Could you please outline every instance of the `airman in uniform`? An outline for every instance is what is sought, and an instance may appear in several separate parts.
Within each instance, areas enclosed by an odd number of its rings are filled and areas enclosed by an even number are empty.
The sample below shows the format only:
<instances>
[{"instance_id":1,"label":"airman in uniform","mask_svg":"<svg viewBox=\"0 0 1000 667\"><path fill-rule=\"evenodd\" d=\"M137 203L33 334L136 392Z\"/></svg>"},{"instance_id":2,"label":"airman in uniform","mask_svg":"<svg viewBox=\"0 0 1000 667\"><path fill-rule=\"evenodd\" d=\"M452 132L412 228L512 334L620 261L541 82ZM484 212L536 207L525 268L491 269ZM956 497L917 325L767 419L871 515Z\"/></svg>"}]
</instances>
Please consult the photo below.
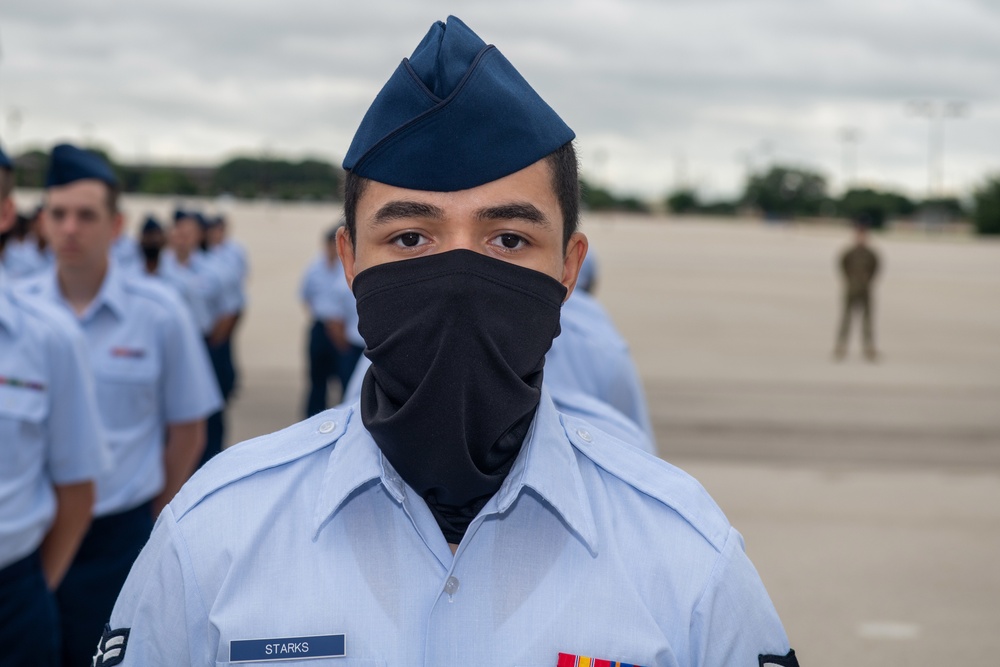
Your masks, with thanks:
<instances>
[{"instance_id":1,"label":"airman in uniform","mask_svg":"<svg viewBox=\"0 0 1000 667\"><path fill-rule=\"evenodd\" d=\"M588 242L576 229L580 194L572 131L501 54L455 17L433 25L411 57L402 61L364 118L344 161L346 227L338 233L338 251L357 302L359 327L370 361L358 405L326 411L281 432L230 448L205 466L166 509L125 585L97 651L97 667L111 654L124 665L226 665L249 661L274 664L306 658L346 665L525 665L630 664L651 667L797 665L780 620L734 529L701 486L678 469L556 409L543 384L544 357L558 331L561 305L573 289Z\"/></svg>"},{"instance_id":2,"label":"airman in uniform","mask_svg":"<svg viewBox=\"0 0 1000 667\"><path fill-rule=\"evenodd\" d=\"M97 477L95 518L57 594L61 619L64 665L85 665L101 633L102 616L108 614L133 562L152 530L153 520L191 474L204 448L204 421L221 403L205 350L183 305L171 290L133 272L124 272L110 256L110 249L124 222L117 206L118 183L113 173L101 156L64 143L53 148L46 183L43 223L56 257L56 269L18 286L23 297L58 307L82 327L95 376L98 409L111 454L111 467Z\"/></svg>"},{"instance_id":3,"label":"airman in uniform","mask_svg":"<svg viewBox=\"0 0 1000 667\"><path fill-rule=\"evenodd\" d=\"M0 664L51 667L61 664L59 618L53 591L58 588L91 522L95 494L94 481L109 462L98 416L94 387L83 336L69 317L44 304L19 298L10 288L0 266ZM14 219L12 163L0 149L0 233L9 229Z\"/></svg>"},{"instance_id":4,"label":"airman in uniform","mask_svg":"<svg viewBox=\"0 0 1000 667\"><path fill-rule=\"evenodd\" d=\"M343 269L337 255L336 236L338 226L324 233L322 252L310 262L300 283L299 296L309 312L311 319L307 345L309 372L309 387L304 413L308 418L330 407L327 397L330 378L336 377L340 386L342 397L346 396L347 384L344 370L350 362L347 358L349 353L347 337L348 315L341 285L346 286ZM346 374L347 379L355 366L351 365Z\"/></svg>"},{"instance_id":5,"label":"airman in uniform","mask_svg":"<svg viewBox=\"0 0 1000 667\"><path fill-rule=\"evenodd\" d=\"M834 355L838 361L846 355L852 318L855 311L860 311L864 354L869 361L876 361L878 356L874 338L872 286L880 268L879 257L869 245L867 227L863 224L858 224L855 229L855 243L841 254L839 264L844 286L841 317Z\"/></svg>"}]
</instances>

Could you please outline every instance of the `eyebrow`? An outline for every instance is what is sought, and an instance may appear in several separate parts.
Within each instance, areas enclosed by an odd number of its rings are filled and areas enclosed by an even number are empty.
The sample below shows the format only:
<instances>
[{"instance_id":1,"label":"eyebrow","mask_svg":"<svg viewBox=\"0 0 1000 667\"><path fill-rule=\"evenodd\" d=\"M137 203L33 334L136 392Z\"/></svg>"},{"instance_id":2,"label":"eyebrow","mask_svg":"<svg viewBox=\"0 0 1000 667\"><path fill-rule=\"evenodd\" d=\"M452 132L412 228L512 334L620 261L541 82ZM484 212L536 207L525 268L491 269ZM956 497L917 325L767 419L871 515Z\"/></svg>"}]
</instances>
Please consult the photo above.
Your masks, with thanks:
<instances>
[{"instance_id":1,"label":"eyebrow","mask_svg":"<svg viewBox=\"0 0 1000 667\"><path fill-rule=\"evenodd\" d=\"M476 216L480 221L515 220L521 220L536 224L542 227L550 227L551 223L541 210L529 203L523 202L515 202L484 208L477 211Z\"/></svg>"},{"instance_id":2,"label":"eyebrow","mask_svg":"<svg viewBox=\"0 0 1000 667\"><path fill-rule=\"evenodd\" d=\"M444 212L442 208L421 202L405 200L399 200L386 203L376 213L373 218L373 223L377 225L400 219L415 218L444 218Z\"/></svg>"}]
</instances>

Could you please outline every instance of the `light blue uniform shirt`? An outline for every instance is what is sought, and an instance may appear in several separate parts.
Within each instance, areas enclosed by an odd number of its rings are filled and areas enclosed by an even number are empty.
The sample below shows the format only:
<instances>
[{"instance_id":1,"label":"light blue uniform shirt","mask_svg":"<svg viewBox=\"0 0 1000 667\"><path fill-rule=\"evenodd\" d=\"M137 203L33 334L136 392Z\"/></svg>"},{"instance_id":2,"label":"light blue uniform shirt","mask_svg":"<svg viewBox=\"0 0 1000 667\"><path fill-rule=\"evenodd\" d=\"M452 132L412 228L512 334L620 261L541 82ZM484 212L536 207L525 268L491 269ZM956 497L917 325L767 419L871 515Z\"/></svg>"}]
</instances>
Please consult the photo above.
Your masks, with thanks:
<instances>
[{"instance_id":1,"label":"light blue uniform shirt","mask_svg":"<svg viewBox=\"0 0 1000 667\"><path fill-rule=\"evenodd\" d=\"M77 319L85 335L96 382L99 411L112 456L112 468L98 478L95 516L117 513L139 505L155 497L162 490L165 479L163 453L166 425L201 420L219 409L222 399L205 349L182 303L171 290L151 279L123 271L111 261L99 293L83 315L77 318L59 290L55 270L20 286L27 298L39 298L58 305Z\"/></svg>"},{"instance_id":2,"label":"light blue uniform shirt","mask_svg":"<svg viewBox=\"0 0 1000 667\"><path fill-rule=\"evenodd\" d=\"M348 284L342 270L335 283L331 297L337 301L336 311L342 313L346 338L352 345L364 348L365 342L358 329L359 321L357 310L356 298ZM322 310L323 306L318 306Z\"/></svg>"},{"instance_id":3,"label":"light blue uniform shirt","mask_svg":"<svg viewBox=\"0 0 1000 667\"><path fill-rule=\"evenodd\" d=\"M111 629L130 628L122 665L231 665L231 651L262 658L308 658L302 639L343 634L345 657L301 663L347 667L378 665L498 665L555 666L560 652L653 667L706 666L757 667L759 654L787 654L789 647L782 625L737 533L701 486L680 470L557 413L546 394L510 475L470 526L454 557L428 507L384 459L353 408L327 411L286 430L229 448L195 475L161 515L150 540L135 563L111 616Z\"/></svg>"},{"instance_id":4,"label":"light blue uniform shirt","mask_svg":"<svg viewBox=\"0 0 1000 667\"><path fill-rule=\"evenodd\" d=\"M301 282L299 292L300 299L305 303L312 317L317 320L332 319L344 322L343 301L338 292L340 282L346 283L341 263L337 261L332 263L328 262L325 254L321 253L308 265Z\"/></svg>"},{"instance_id":5,"label":"light blue uniform shirt","mask_svg":"<svg viewBox=\"0 0 1000 667\"><path fill-rule=\"evenodd\" d=\"M561 319L561 333L553 342L552 347L546 357L545 380L549 386L571 388L594 397L611 406L633 421L644 431L651 442L655 441L642 384L628 350L628 345L615 328L609 316L595 299L577 289L562 306Z\"/></svg>"},{"instance_id":6,"label":"light blue uniform shirt","mask_svg":"<svg viewBox=\"0 0 1000 667\"><path fill-rule=\"evenodd\" d=\"M223 285L222 303L220 309L222 315L231 315L243 310L246 304L246 292L245 285L248 274L248 263L246 253L243 247L228 239L208 250L205 255L222 277Z\"/></svg>"},{"instance_id":7,"label":"light blue uniform shirt","mask_svg":"<svg viewBox=\"0 0 1000 667\"><path fill-rule=\"evenodd\" d=\"M48 250L42 251L38 249L38 240L32 236L28 236L23 241L9 240L3 252L3 266L7 279L12 281L26 279L43 272L51 267L54 263L52 253Z\"/></svg>"},{"instance_id":8,"label":"light blue uniform shirt","mask_svg":"<svg viewBox=\"0 0 1000 667\"><path fill-rule=\"evenodd\" d=\"M110 250L110 256L122 270L139 272L144 270L144 259L138 242L133 238L123 233L118 236L113 243Z\"/></svg>"},{"instance_id":9,"label":"light blue uniform shirt","mask_svg":"<svg viewBox=\"0 0 1000 667\"><path fill-rule=\"evenodd\" d=\"M0 273L0 569L36 551L51 526L57 508L53 485L73 484L95 479L109 463L98 415L93 382L83 336L71 319L51 307L21 299L7 289Z\"/></svg>"},{"instance_id":10,"label":"light blue uniform shirt","mask_svg":"<svg viewBox=\"0 0 1000 667\"><path fill-rule=\"evenodd\" d=\"M186 306L199 332L204 336L210 333L214 324L226 308L224 289L224 277L202 251L197 251L191 255L187 264L180 263L172 251L165 249L161 254L156 275L174 288Z\"/></svg>"}]
</instances>

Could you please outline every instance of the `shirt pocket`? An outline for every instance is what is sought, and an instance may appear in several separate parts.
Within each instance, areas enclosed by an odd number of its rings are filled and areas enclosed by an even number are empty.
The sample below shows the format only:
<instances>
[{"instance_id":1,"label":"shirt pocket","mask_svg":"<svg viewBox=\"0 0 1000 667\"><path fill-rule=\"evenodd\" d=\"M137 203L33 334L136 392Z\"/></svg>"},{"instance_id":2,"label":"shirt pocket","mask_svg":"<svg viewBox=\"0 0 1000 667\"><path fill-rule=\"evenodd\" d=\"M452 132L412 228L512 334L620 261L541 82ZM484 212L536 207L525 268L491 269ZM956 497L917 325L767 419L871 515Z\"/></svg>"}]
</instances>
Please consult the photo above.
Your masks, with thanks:
<instances>
[{"instance_id":1,"label":"shirt pocket","mask_svg":"<svg viewBox=\"0 0 1000 667\"><path fill-rule=\"evenodd\" d=\"M38 448L43 442L44 426L49 410L49 395L47 390L6 385L0 385L0 460L13 471L22 470L29 461L38 457Z\"/></svg>"},{"instance_id":2,"label":"shirt pocket","mask_svg":"<svg viewBox=\"0 0 1000 667\"><path fill-rule=\"evenodd\" d=\"M147 421L158 412L158 395L159 365L152 359L121 359L107 364L95 372L98 402L103 424L110 431L120 431L132 428Z\"/></svg>"}]
</instances>

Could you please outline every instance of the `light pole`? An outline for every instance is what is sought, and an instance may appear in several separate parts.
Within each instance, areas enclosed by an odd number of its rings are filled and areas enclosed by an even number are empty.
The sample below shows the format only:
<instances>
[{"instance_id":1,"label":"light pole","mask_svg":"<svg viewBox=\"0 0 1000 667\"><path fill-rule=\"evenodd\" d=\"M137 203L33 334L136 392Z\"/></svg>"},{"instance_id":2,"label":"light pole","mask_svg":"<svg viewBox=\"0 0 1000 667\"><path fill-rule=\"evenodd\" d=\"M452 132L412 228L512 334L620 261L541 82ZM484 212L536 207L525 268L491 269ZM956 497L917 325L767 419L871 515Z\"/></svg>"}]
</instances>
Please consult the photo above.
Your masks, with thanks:
<instances>
[{"instance_id":1,"label":"light pole","mask_svg":"<svg viewBox=\"0 0 1000 667\"><path fill-rule=\"evenodd\" d=\"M932 198L937 194L943 194L944 180L944 118L958 118L967 115L968 103L961 101L938 102L926 100L915 100L908 103L909 112L913 115L929 119L928 150L928 198Z\"/></svg>"},{"instance_id":2,"label":"light pole","mask_svg":"<svg viewBox=\"0 0 1000 667\"><path fill-rule=\"evenodd\" d=\"M838 132L838 137L843 144L842 157L842 163L844 190L847 191L857 178L857 146L860 140L861 136L860 130L855 127L842 127Z\"/></svg>"}]
</instances>

